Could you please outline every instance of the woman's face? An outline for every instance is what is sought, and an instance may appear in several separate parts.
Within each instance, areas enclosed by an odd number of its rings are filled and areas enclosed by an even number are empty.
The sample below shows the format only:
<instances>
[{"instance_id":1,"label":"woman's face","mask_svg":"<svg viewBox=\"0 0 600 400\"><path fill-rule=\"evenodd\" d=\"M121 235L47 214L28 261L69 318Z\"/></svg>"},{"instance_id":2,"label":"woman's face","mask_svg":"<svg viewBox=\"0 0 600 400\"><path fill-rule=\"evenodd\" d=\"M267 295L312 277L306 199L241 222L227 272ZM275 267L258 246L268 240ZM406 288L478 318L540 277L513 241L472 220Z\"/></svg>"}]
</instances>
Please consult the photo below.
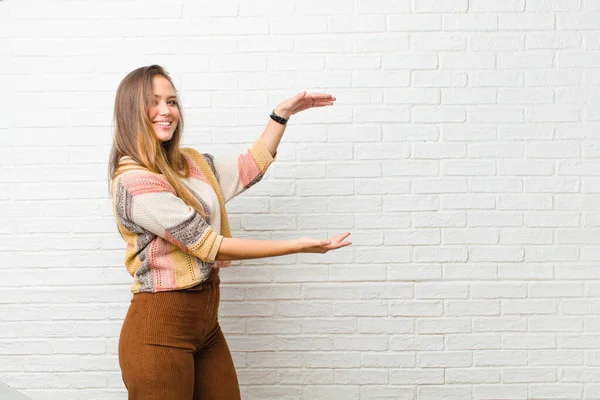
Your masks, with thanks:
<instances>
[{"instance_id":1,"label":"woman's face","mask_svg":"<svg viewBox=\"0 0 600 400\"><path fill-rule=\"evenodd\" d=\"M175 132L179 119L179 110L177 104L177 100L172 86L165 76L157 75L153 77L153 89L154 101L148 111L148 115L153 124L155 134L160 141L163 142L170 140Z\"/></svg>"}]
</instances>

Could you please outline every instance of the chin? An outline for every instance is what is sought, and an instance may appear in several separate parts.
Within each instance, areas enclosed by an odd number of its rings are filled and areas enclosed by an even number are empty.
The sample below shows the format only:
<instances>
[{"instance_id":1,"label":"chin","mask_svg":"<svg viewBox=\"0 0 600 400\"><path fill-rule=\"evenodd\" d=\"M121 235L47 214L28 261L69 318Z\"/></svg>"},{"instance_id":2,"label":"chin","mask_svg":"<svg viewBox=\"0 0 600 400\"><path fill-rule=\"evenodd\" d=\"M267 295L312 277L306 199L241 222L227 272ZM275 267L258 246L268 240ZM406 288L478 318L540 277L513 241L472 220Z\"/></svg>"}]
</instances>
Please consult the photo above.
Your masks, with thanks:
<instances>
[{"instance_id":1,"label":"chin","mask_svg":"<svg viewBox=\"0 0 600 400\"><path fill-rule=\"evenodd\" d=\"M173 137L174 136L174 132L169 133L161 132L155 132L156 135L159 141L164 142L170 141Z\"/></svg>"}]
</instances>

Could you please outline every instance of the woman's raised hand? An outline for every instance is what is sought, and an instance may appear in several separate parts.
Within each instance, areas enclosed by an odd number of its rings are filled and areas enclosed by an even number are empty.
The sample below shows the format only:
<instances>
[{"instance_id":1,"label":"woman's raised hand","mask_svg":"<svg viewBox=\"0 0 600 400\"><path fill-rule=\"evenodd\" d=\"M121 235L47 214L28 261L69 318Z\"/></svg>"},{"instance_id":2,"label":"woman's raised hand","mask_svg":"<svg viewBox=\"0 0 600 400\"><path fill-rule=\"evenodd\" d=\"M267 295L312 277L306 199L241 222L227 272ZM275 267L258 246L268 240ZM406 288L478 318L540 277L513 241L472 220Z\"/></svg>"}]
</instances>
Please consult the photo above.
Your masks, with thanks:
<instances>
[{"instance_id":1,"label":"woman's raised hand","mask_svg":"<svg viewBox=\"0 0 600 400\"><path fill-rule=\"evenodd\" d=\"M297 242L300 248L299 253L326 253L331 250L334 250L351 245L352 243L344 240L352 233L347 232L340 235L334 236L329 240L322 240L305 237L298 239Z\"/></svg>"},{"instance_id":2,"label":"woman's raised hand","mask_svg":"<svg viewBox=\"0 0 600 400\"><path fill-rule=\"evenodd\" d=\"M292 115L310 108L319 107L330 106L334 104L336 98L329 94L319 93L311 93L304 91L295 96L280 103L275 109L276 114L287 119Z\"/></svg>"}]
</instances>

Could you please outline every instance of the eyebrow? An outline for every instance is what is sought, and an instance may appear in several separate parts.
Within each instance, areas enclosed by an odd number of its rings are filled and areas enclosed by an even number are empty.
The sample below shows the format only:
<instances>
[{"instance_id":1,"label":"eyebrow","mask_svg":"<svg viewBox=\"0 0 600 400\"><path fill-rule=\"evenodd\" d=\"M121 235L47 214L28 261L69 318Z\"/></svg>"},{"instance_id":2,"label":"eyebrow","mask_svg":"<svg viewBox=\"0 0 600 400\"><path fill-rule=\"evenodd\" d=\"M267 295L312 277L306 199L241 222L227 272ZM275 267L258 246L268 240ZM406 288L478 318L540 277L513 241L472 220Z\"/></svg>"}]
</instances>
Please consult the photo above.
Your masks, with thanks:
<instances>
[{"instance_id":1,"label":"eyebrow","mask_svg":"<svg viewBox=\"0 0 600 400\"><path fill-rule=\"evenodd\" d=\"M176 96L174 95L167 97L167 99L176 98ZM154 97L156 98L160 98L161 96L155 94Z\"/></svg>"}]
</instances>

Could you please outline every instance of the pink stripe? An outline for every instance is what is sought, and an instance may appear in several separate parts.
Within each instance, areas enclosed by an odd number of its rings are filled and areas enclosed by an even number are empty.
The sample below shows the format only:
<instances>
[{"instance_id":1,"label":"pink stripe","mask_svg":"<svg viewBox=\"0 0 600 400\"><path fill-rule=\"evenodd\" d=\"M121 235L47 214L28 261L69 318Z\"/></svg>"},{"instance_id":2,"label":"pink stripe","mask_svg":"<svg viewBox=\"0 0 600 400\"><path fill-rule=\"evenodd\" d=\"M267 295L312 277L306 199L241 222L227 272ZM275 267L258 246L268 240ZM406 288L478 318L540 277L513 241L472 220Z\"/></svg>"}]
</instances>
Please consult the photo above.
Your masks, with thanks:
<instances>
[{"instance_id":1,"label":"pink stripe","mask_svg":"<svg viewBox=\"0 0 600 400\"><path fill-rule=\"evenodd\" d=\"M196 164L191 157L185 155L187 161L189 166L190 166L190 177L193 178L200 180L204 182L209 183L207 178L204 175Z\"/></svg>"},{"instance_id":2,"label":"pink stripe","mask_svg":"<svg viewBox=\"0 0 600 400\"><path fill-rule=\"evenodd\" d=\"M249 152L245 154L241 154L238 158L238 169L240 177L243 187L245 187L253 180L262 172L258 165Z\"/></svg>"},{"instance_id":3,"label":"pink stripe","mask_svg":"<svg viewBox=\"0 0 600 400\"><path fill-rule=\"evenodd\" d=\"M173 187L163 178L148 172L132 172L130 173L124 174L119 178L121 182L127 189L129 193L133 196L149 193L170 192L175 194Z\"/></svg>"},{"instance_id":4,"label":"pink stripe","mask_svg":"<svg viewBox=\"0 0 600 400\"><path fill-rule=\"evenodd\" d=\"M175 266L170 257L170 254L174 246L158 236L151 244L149 253L151 258L151 262L155 291L162 291L176 288L176 281Z\"/></svg>"}]
</instances>

